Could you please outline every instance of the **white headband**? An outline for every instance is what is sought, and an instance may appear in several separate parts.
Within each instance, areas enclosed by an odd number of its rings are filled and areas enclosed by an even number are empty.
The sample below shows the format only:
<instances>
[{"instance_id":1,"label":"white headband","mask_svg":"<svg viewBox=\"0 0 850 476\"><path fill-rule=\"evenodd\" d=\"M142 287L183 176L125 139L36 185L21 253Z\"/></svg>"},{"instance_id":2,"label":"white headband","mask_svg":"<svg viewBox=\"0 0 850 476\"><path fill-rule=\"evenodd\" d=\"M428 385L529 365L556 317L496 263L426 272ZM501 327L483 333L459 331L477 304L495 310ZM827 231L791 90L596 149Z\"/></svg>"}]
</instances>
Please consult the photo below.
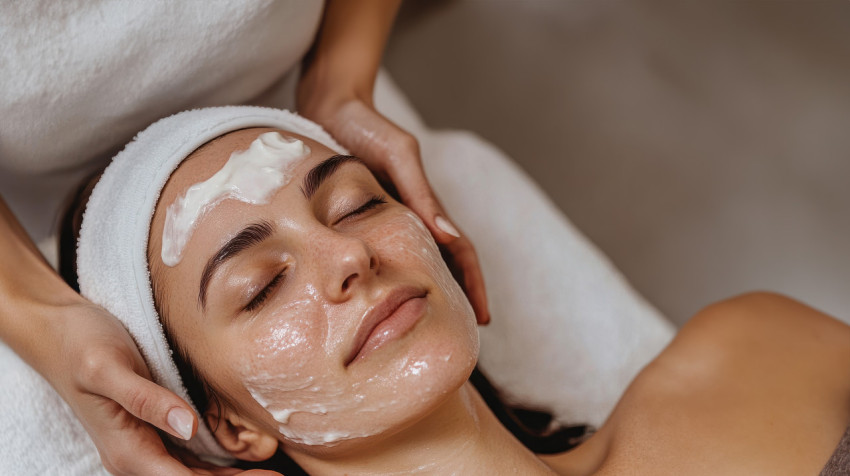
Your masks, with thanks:
<instances>
[{"instance_id":1,"label":"white headband","mask_svg":"<svg viewBox=\"0 0 850 476\"><path fill-rule=\"evenodd\" d=\"M249 127L274 127L309 137L340 153L347 153L320 126L290 111L248 106L228 106L185 111L160 120L141 132L112 160L92 192L83 217L78 244L77 265L81 294L119 318L136 341L155 381L189 402L198 413L179 374L154 305L147 255L148 237L152 218L162 189L172 173L186 157L203 144L226 133ZM232 456L218 445L203 418L199 418L199 427L195 437L187 442L171 438L203 458L224 462L233 460Z\"/></svg>"}]
</instances>

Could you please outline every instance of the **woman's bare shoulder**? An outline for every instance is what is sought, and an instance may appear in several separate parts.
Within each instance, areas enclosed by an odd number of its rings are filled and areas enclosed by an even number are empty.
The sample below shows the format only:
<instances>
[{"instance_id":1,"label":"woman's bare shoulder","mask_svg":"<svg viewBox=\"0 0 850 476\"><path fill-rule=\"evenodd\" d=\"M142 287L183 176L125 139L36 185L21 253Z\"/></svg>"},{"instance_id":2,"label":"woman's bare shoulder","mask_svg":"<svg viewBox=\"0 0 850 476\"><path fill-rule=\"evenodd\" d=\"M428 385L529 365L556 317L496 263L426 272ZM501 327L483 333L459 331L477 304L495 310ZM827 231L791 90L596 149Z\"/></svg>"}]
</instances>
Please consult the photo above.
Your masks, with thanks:
<instances>
[{"instance_id":1,"label":"woman's bare shoulder","mask_svg":"<svg viewBox=\"0 0 850 476\"><path fill-rule=\"evenodd\" d=\"M682 329L676 339L686 341L690 344L711 344L714 340L734 346L733 350L750 350L752 345L766 346L763 350L771 350L777 346L785 347L789 345L806 347L816 345L826 351L845 353L850 352L850 326L816 309L784 295L767 292L751 292L710 305L695 315Z\"/></svg>"},{"instance_id":2,"label":"woman's bare shoulder","mask_svg":"<svg viewBox=\"0 0 850 476\"><path fill-rule=\"evenodd\" d=\"M760 292L742 295L710 306L701 311L686 324L668 348L639 375L624 395L604 430L610 433L610 452L602 472L633 469L637 463L648 473L720 474L722 468L749 474L793 474L816 473L828 458L850 420L850 326L799 302L778 294Z\"/></svg>"},{"instance_id":3,"label":"woman's bare shoulder","mask_svg":"<svg viewBox=\"0 0 850 476\"><path fill-rule=\"evenodd\" d=\"M698 364L705 370L721 371L725 374L731 371L751 369L795 378L810 372L819 375L826 371L840 371L842 366L850 370L850 326L830 316L789 297L775 293L753 292L734 297L711 305L697 313L680 331L658 360L663 364Z\"/></svg>"}]
</instances>

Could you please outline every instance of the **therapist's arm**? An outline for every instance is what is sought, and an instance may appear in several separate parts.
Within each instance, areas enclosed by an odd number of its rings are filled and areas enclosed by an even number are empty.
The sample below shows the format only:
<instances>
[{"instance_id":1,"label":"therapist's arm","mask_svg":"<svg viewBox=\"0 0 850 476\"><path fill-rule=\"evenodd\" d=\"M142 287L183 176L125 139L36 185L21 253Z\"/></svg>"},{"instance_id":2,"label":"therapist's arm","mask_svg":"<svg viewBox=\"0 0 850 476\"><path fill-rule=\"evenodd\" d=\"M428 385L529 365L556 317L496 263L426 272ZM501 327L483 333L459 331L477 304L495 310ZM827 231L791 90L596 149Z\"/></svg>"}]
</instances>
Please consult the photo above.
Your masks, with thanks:
<instances>
[{"instance_id":1,"label":"therapist's arm","mask_svg":"<svg viewBox=\"0 0 850 476\"><path fill-rule=\"evenodd\" d=\"M163 475L186 475L197 474L169 455L155 429L149 423L175 436L194 433L197 421L188 404L168 390L151 382L147 367L129 334L118 320L102 308L91 303L70 288L45 260L4 201L0 197L0 338L22 358L45 378L70 406L95 443L105 467L114 474Z\"/></svg>"},{"instance_id":2,"label":"therapist's arm","mask_svg":"<svg viewBox=\"0 0 850 476\"><path fill-rule=\"evenodd\" d=\"M488 323L489 319L483 277L473 245L451 222L431 188L423 170L418 142L412 135L378 113L373 106L373 89L383 53L400 1L396 0L328 0L319 34L311 53L305 61L297 93L298 112L320 124L341 144L363 160L381 178L390 180L398 191L403 202L422 218L436 240L449 251L454 270L460 273L461 280L480 324Z\"/></svg>"}]
</instances>

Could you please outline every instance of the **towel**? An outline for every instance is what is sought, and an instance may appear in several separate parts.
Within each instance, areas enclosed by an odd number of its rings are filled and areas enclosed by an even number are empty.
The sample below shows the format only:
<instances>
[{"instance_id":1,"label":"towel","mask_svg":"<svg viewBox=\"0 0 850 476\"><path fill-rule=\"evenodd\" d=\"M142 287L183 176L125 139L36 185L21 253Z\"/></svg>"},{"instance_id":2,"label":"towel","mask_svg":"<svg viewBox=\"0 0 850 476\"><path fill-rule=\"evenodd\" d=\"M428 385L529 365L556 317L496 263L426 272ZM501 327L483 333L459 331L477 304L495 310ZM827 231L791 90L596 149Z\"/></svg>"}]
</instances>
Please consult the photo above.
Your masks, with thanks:
<instances>
[{"instance_id":1,"label":"towel","mask_svg":"<svg viewBox=\"0 0 850 476\"><path fill-rule=\"evenodd\" d=\"M111 162L92 191L83 216L78 245L77 265L81 294L119 318L133 337L150 369L153 380L190 402L188 393L180 377L155 309L147 256L149 228L161 190L172 173L186 157L203 144L226 133L240 129L259 126L275 127L307 136L339 152L345 152L320 126L288 111L250 106L228 106L187 111L161 119L137 135ZM184 445L201 457L215 461L226 461L233 458L217 444L204 420L200 417L197 435L187 442L173 438L176 443Z\"/></svg>"},{"instance_id":2,"label":"towel","mask_svg":"<svg viewBox=\"0 0 850 476\"><path fill-rule=\"evenodd\" d=\"M3 437L0 447L0 475L60 475L83 476L108 476L109 474L102 465L98 452L86 431L71 409L43 378L23 361L8 347L0 342L0 433Z\"/></svg>"}]
</instances>

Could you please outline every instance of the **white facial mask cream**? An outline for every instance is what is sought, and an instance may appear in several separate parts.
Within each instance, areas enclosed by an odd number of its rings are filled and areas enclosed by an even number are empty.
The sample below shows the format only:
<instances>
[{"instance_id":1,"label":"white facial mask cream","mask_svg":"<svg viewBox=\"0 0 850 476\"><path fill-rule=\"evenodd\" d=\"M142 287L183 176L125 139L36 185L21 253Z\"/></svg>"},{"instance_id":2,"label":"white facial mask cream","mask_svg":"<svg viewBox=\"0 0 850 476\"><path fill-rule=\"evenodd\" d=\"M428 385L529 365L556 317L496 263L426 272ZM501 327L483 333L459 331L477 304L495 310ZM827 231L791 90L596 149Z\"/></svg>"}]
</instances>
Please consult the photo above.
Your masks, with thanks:
<instances>
[{"instance_id":1,"label":"white facial mask cream","mask_svg":"<svg viewBox=\"0 0 850 476\"><path fill-rule=\"evenodd\" d=\"M274 315L267 318L272 324L268 332L255 342L255 354L244 363L241 371L245 387L252 396L277 422L279 432L290 441L303 445L333 447L343 442L385 433L411 412L440 397L447 390L441 387L443 376L453 368L473 368L478 349L478 337L472 309L441 257L436 244L422 221L413 212L406 212L384 223L369 242L390 257L412 256L425 265L428 273L463 323L458 329L466 331L466 346L455 351L441 349L408 355L383 355L381 365L375 367L375 373L351 377L353 370L340 371L341 362L321 363L324 356L341 355L350 343L353 331L350 319L327 321L327 312L318 286L313 283L307 285Z\"/></svg>"},{"instance_id":2,"label":"white facial mask cream","mask_svg":"<svg viewBox=\"0 0 850 476\"><path fill-rule=\"evenodd\" d=\"M291 177L290 173L294 165L311 153L309 148L301 140L284 138L279 132L268 132L262 134L252 142L247 150L234 152L222 168L206 181L197 183L190 187L168 207L162 238L162 247L161 256L163 263L169 266L175 266L180 262L185 248L200 218L225 199L235 199L251 204L266 204L274 192L287 184Z\"/></svg>"}]
</instances>

